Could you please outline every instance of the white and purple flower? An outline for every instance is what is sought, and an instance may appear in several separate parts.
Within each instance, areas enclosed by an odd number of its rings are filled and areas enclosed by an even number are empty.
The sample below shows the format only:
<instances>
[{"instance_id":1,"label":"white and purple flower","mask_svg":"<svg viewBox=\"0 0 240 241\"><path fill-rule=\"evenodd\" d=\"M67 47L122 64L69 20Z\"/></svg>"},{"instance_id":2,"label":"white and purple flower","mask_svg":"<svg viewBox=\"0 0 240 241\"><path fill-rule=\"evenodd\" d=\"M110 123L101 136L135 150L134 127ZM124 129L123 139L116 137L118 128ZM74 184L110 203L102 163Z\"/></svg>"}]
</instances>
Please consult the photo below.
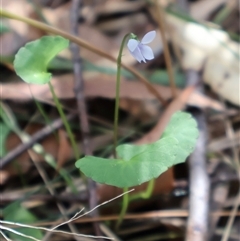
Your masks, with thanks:
<instances>
[{"instance_id":1,"label":"white and purple flower","mask_svg":"<svg viewBox=\"0 0 240 241\"><path fill-rule=\"evenodd\" d=\"M141 42L137 39L136 35L132 34L127 44L127 46L129 50L132 55L137 61L141 63L141 61L145 62L146 64L146 60L150 60L154 59L154 57L152 49L148 46L145 44L150 44L148 43L152 42L156 35L156 31L150 31L142 38Z\"/></svg>"}]
</instances>

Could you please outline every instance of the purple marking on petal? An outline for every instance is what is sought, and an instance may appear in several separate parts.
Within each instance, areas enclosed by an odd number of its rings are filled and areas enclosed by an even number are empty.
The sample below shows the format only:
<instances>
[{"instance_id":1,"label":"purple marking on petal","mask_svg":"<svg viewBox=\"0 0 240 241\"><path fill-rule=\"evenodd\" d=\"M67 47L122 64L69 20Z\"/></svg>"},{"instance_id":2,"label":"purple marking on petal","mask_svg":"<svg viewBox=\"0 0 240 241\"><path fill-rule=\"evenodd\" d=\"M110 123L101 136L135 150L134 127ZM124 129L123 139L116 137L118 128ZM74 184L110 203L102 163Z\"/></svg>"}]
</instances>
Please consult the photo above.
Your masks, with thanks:
<instances>
[{"instance_id":1,"label":"purple marking on petal","mask_svg":"<svg viewBox=\"0 0 240 241\"><path fill-rule=\"evenodd\" d=\"M142 39L141 43L143 44L147 44L151 42L152 42L156 35L156 31L151 31L147 33L147 35L146 33Z\"/></svg>"},{"instance_id":2,"label":"purple marking on petal","mask_svg":"<svg viewBox=\"0 0 240 241\"><path fill-rule=\"evenodd\" d=\"M139 47L140 50L144 58L148 60L154 59L154 55L152 49L148 46L140 44Z\"/></svg>"},{"instance_id":3,"label":"purple marking on petal","mask_svg":"<svg viewBox=\"0 0 240 241\"><path fill-rule=\"evenodd\" d=\"M127 46L130 52L133 52L135 50L139 43L138 41L134 39L130 39L127 44Z\"/></svg>"}]
</instances>

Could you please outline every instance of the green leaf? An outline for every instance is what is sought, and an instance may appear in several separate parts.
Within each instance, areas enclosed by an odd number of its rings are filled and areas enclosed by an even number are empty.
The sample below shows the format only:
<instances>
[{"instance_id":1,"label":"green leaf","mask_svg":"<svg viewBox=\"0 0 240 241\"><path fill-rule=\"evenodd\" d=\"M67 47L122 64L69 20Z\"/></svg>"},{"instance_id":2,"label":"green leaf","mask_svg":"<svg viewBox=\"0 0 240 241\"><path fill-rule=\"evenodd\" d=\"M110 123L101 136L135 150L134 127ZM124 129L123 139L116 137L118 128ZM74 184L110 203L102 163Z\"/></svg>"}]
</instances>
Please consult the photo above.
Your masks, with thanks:
<instances>
[{"instance_id":1,"label":"green leaf","mask_svg":"<svg viewBox=\"0 0 240 241\"><path fill-rule=\"evenodd\" d=\"M164 172L170 167L174 165L185 161L188 155L192 152L195 145L198 134L197 124L190 114L182 112L176 112L172 117L160 140L156 141L155 143L138 146L134 145L126 144L118 146L116 151L120 159L107 159L90 156L86 156L75 163L76 167L80 169L86 176L92 178L94 181L120 187L129 187L138 185L157 177Z\"/></svg>"},{"instance_id":2,"label":"green leaf","mask_svg":"<svg viewBox=\"0 0 240 241\"><path fill-rule=\"evenodd\" d=\"M14 56L9 55L11 56L7 56L1 55L0 59L0 63L13 63L14 57Z\"/></svg>"},{"instance_id":3,"label":"green leaf","mask_svg":"<svg viewBox=\"0 0 240 241\"><path fill-rule=\"evenodd\" d=\"M49 63L59 52L68 47L69 41L59 36L44 36L42 38L26 44L26 45L19 50L15 57L14 63L14 67L16 72L25 82L35 84L44 84L49 82L51 78L51 74L47 72L47 68Z\"/></svg>"},{"instance_id":4,"label":"green leaf","mask_svg":"<svg viewBox=\"0 0 240 241\"><path fill-rule=\"evenodd\" d=\"M3 211L4 220L19 223L27 224L32 225L32 223L36 222L37 218L28 210L22 206L21 206L19 202L14 202L7 206ZM16 230L19 232L32 237L36 238L40 240L44 237L41 231L37 229L23 228L17 228ZM31 239L24 237L20 236L16 234L9 232L9 234L10 238L14 240L24 241L28 241Z\"/></svg>"},{"instance_id":5,"label":"green leaf","mask_svg":"<svg viewBox=\"0 0 240 241\"><path fill-rule=\"evenodd\" d=\"M169 78L168 74L166 70L154 70L156 71L151 71L151 75L147 75L147 77L150 81L152 83L162 85L169 86ZM179 71L174 71L174 80L177 87L183 88L185 85L185 78L183 74Z\"/></svg>"},{"instance_id":6,"label":"green leaf","mask_svg":"<svg viewBox=\"0 0 240 241\"><path fill-rule=\"evenodd\" d=\"M60 57L56 56L58 57L53 58L48 65L48 69L53 70L70 71L74 70L73 69L73 63L71 59L68 59Z\"/></svg>"},{"instance_id":7,"label":"green leaf","mask_svg":"<svg viewBox=\"0 0 240 241\"><path fill-rule=\"evenodd\" d=\"M6 153L5 144L5 140L6 142L7 137L9 134L11 130L6 124L0 121L0 157L3 157Z\"/></svg>"},{"instance_id":8,"label":"green leaf","mask_svg":"<svg viewBox=\"0 0 240 241\"><path fill-rule=\"evenodd\" d=\"M6 32L10 32L11 31L10 28L4 24L3 22L1 22L1 24L0 24L0 34L6 33ZM2 21L2 20L1 20Z\"/></svg>"}]
</instances>

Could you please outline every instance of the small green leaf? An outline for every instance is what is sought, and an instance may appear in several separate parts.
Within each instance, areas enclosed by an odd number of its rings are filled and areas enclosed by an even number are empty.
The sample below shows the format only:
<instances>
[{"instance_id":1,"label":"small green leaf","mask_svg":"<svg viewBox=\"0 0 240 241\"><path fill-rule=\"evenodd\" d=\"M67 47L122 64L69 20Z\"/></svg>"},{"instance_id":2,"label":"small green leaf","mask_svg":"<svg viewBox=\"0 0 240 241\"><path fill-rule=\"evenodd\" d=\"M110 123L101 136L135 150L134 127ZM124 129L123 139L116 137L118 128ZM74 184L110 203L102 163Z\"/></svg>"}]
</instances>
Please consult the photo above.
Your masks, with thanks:
<instances>
[{"instance_id":1,"label":"small green leaf","mask_svg":"<svg viewBox=\"0 0 240 241\"><path fill-rule=\"evenodd\" d=\"M170 167L174 165L185 161L188 155L192 152L195 145L198 134L197 126L195 120L190 116L192 115L182 112L177 112L172 117L160 140L156 141L155 143L139 146L127 144L118 146L116 151L120 159L107 159L90 156L86 156L75 163L76 167L80 169L86 176L91 178L95 181L119 187L129 187L138 185L157 177L164 172Z\"/></svg>"},{"instance_id":2,"label":"small green leaf","mask_svg":"<svg viewBox=\"0 0 240 241\"><path fill-rule=\"evenodd\" d=\"M151 74L148 74L147 77L150 81L152 83L162 85L169 86L169 78L168 74L166 70L154 70L156 71L151 71ZM177 71L174 71L174 80L177 87L183 88L185 85L185 78L183 74L179 71L175 70Z\"/></svg>"},{"instance_id":3,"label":"small green leaf","mask_svg":"<svg viewBox=\"0 0 240 241\"><path fill-rule=\"evenodd\" d=\"M3 22L1 22L0 27L0 34L7 33L5 32L9 32L12 30L10 28L6 26ZM1 19L1 21L2 21L2 20Z\"/></svg>"},{"instance_id":4,"label":"small green leaf","mask_svg":"<svg viewBox=\"0 0 240 241\"><path fill-rule=\"evenodd\" d=\"M14 67L16 72L25 82L35 84L44 84L49 82L51 78L51 74L47 72L47 68L49 63L59 52L68 47L69 41L59 36L45 36L40 39L28 43L23 47L19 50L15 57L14 63Z\"/></svg>"},{"instance_id":5,"label":"small green leaf","mask_svg":"<svg viewBox=\"0 0 240 241\"><path fill-rule=\"evenodd\" d=\"M11 130L6 124L0 121L0 157L2 157L6 154L5 143L6 140Z\"/></svg>"},{"instance_id":6,"label":"small green leaf","mask_svg":"<svg viewBox=\"0 0 240 241\"><path fill-rule=\"evenodd\" d=\"M7 206L3 211L4 220L19 223L27 224L32 225L32 223L36 222L37 218L27 209L22 206L21 206L19 202L14 202ZM24 228L17 228L16 230L19 232L24 234L35 238L40 240L44 237L41 231L36 229ZM9 234L10 238L14 240L24 241L28 241L31 239L9 232Z\"/></svg>"}]
</instances>

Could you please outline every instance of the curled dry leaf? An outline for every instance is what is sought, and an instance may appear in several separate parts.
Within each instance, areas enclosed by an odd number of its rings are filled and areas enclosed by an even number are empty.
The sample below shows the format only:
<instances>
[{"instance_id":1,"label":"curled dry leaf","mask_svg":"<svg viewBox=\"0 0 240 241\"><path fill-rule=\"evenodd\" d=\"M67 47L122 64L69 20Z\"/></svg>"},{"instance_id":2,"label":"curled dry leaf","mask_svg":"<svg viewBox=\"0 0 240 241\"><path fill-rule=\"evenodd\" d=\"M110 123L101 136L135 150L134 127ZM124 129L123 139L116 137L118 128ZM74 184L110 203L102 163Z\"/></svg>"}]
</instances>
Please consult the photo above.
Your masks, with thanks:
<instances>
[{"instance_id":1,"label":"curled dry leaf","mask_svg":"<svg viewBox=\"0 0 240 241\"><path fill-rule=\"evenodd\" d=\"M166 20L171 38L171 39L177 47L183 50L182 60L182 64L185 69L192 69L198 71L203 69L203 80L207 83L220 95L234 104L240 106L239 93L239 72L240 58L238 52L240 45L232 41L229 37L227 33L221 30L215 29L195 23L184 21L184 20L169 14L166 14Z\"/></svg>"},{"instance_id":2,"label":"curled dry leaf","mask_svg":"<svg viewBox=\"0 0 240 241\"><path fill-rule=\"evenodd\" d=\"M222 47L217 51L209 58L207 60L203 75L204 81L211 86L214 91L224 98L236 105L240 106L240 89L239 68L240 64L239 55L238 57L234 54L239 52L240 45L230 41L227 47Z\"/></svg>"}]
</instances>

